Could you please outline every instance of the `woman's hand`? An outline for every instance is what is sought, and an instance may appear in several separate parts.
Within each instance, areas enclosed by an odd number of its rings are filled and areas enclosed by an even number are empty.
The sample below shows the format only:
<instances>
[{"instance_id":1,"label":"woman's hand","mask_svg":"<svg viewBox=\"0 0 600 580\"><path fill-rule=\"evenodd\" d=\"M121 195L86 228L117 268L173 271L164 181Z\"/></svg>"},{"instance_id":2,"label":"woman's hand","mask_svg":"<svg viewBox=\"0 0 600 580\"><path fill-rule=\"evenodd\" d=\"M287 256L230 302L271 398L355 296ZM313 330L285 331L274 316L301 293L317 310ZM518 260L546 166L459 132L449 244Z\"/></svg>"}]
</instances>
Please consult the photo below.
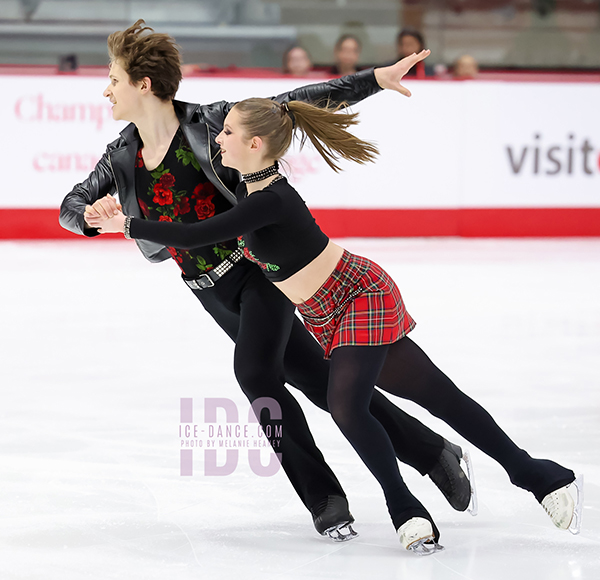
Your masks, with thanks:
<instances>
[{"instance_id":1,"label":"woman's hand","mask_svg":"<svg viewBox=\"0 0 600 580\"><path fill-rule=\"evenodd\" d=\"M412 96L410 91L400 84L401 78L415 65L429 56L431 50L425 49L418 53L414 53L404 58L393 65L379 68L375 68L374 73L377 82L381 88L394 90L408 97Z\"/></svg>"}]
</instances>

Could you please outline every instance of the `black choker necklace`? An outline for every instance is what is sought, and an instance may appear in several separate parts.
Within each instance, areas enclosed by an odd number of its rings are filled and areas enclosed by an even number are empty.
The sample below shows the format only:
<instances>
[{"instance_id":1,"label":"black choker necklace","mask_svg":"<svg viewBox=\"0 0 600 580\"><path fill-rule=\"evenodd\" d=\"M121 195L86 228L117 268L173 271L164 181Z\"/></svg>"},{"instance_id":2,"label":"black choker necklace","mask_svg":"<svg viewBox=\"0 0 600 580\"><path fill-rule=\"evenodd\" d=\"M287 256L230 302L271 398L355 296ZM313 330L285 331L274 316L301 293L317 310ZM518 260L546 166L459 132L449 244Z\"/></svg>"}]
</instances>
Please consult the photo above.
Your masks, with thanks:
<instances>
[{"instance_id":1,"label":"black choker necklace","mask_svg":"<svg viewBox=\"0 0 600 580\"><path fill-rule=\"evenodd\" d=\"M242 174L242 180L247 183L252 183L261 181L269 177L277 175L279 170L279 165L276 159L273 165L264 169L254 172L246 174Z\"/></svg>"}]
</instances>

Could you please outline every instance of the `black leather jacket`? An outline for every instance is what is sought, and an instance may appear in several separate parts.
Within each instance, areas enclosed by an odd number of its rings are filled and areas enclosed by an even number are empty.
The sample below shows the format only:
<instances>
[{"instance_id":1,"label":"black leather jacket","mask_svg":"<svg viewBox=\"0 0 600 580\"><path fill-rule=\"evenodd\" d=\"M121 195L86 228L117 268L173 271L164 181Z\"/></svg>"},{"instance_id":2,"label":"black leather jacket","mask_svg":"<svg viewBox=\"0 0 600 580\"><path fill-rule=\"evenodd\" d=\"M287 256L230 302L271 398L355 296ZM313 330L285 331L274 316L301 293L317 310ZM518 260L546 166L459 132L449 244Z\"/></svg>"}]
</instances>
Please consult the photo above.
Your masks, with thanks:
<instances>
[{"instance_id":1,"label":"black leather jacket","mask_svg":"<svg viewBox=\"0 0 600 580\"><path fill-rule=\"evenodd\" d=\"M61 204L59 221L62 227L74 233L91 237L99 235L97 229L84 229L84 206L92 204L109 193L118 193L124 214L142 218L135 191L134 172L135 158L141 142L137 129L132 122L120 133L120 137L108 145L106 151L88 178L74 187ZM207 177L214 185L232 204L236 203L234 192L240 178L238 171L222 166L219 152L220 148L214 140L223 128L224 119L235 103L223 101L207 105L203 105L172 101L183 132L194 154ZM332 104L346 102L351 105L382 90L375 80L374 68L327 82L308 85L274 97L278 103L294 100L316 102L329 99ZM144 255L150 262L159 262L172 257L163 245L143 240L135 240Z\"/></svg>"}]
</instances>

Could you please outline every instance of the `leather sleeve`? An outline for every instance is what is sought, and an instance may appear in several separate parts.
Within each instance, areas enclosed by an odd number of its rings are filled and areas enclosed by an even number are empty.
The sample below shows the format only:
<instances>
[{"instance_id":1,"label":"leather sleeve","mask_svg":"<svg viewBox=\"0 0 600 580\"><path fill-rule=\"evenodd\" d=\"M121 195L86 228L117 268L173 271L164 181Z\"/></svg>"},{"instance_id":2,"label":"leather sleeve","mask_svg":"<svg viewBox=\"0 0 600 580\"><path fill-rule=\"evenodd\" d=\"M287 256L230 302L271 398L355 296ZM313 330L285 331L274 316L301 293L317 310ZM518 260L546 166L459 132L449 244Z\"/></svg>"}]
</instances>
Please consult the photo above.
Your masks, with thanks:
<instances>
[{"instance_id":1,"label":"leather sleeve","mask_svg":"<svg viewBox=\"0 0 600 580\"><path fill-rule=\"evenodd\" d=\"M329 101L334 106L344 102L352 105L383 90L376 82L373 68L352 74L325 82L307 85L279 95L275 97L276 102L284 102L295 100L316 103Z\"/></svg>"},{"instance_id":2,"label":"leather sleeve","mask_svg":"<svg viewBox=\"0 0 600 580\"><path fill-rule=\"evenodd\" d=\"M96 201L109 193L114 193L116 189L113 172L110 166L109 151L111 146L109 145L106 151L86 180L74 186L73 190L64 198L60 208L59 222L62 227L76 234L92 237L99 235L97 228L87 228L84 221L84 213L86 205L91 205Z\"/></svg>"},{"instance_id":3,"label":"leather sleeve","mask_svg":"<svg viewBox=\"0 0 600 580\"><path fill-rule=\"evenodd\" d=\"M350 75L324 82L310 84L276 96L271 98L281 103L294 100L316 103L329 101L332 106L345 102L349 105L355 104L383 90L376 81L373 68ZM236 103L222 101L211 105L211 117L218 120L219 131L221 130L224 118Z\"/></svg>"}]
</instances>

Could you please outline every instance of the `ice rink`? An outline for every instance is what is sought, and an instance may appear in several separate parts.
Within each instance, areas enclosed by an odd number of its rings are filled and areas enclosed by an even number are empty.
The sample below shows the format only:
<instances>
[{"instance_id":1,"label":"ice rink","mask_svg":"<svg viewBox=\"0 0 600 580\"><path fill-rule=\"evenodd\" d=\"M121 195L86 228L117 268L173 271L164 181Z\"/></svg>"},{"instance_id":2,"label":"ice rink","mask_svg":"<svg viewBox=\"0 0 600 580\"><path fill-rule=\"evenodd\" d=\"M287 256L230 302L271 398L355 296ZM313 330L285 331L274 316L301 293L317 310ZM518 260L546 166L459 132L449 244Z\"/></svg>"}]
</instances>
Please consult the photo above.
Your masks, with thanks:
<instances>
[{"instance_id":1,"label":"ice rink","mask_svg":"<svg viewBox=\"0 0 600 580\"><path fill-rule=\"evenodd\" d=\"M243 452L234 474L220 477L203 475L203 450L194 450L194 475L180 476L180 398L194 398L194 421L201 423L204 397L232 398L244 417L249 407L235 381L231 365L233 346L181 281L176 263L149 264L131 241L0 242L0 338L2 366L0 456L0 580L212 579L543 580L599 580L600 572L600 240L347 239L340 242L350 250L376 260L393 275L418 326L411 336L465 392L484 405L515 441L536 457L549 457L585 475L585 503L582 532L578 537L556 529L531 494L512 486L502 468L419 407L399 399L394 401L449 439L471 449L480 504L478 517L453 511L432 483L408 467L400 467L407 483L436 519L446 551L424 559L403 550L392 528L380 488L329 417L298 395L318 444L346 490L360 537L338 545L316 534L310 517L281 470L271 478L254 475Z\"/></svg>"}]
</instances>

